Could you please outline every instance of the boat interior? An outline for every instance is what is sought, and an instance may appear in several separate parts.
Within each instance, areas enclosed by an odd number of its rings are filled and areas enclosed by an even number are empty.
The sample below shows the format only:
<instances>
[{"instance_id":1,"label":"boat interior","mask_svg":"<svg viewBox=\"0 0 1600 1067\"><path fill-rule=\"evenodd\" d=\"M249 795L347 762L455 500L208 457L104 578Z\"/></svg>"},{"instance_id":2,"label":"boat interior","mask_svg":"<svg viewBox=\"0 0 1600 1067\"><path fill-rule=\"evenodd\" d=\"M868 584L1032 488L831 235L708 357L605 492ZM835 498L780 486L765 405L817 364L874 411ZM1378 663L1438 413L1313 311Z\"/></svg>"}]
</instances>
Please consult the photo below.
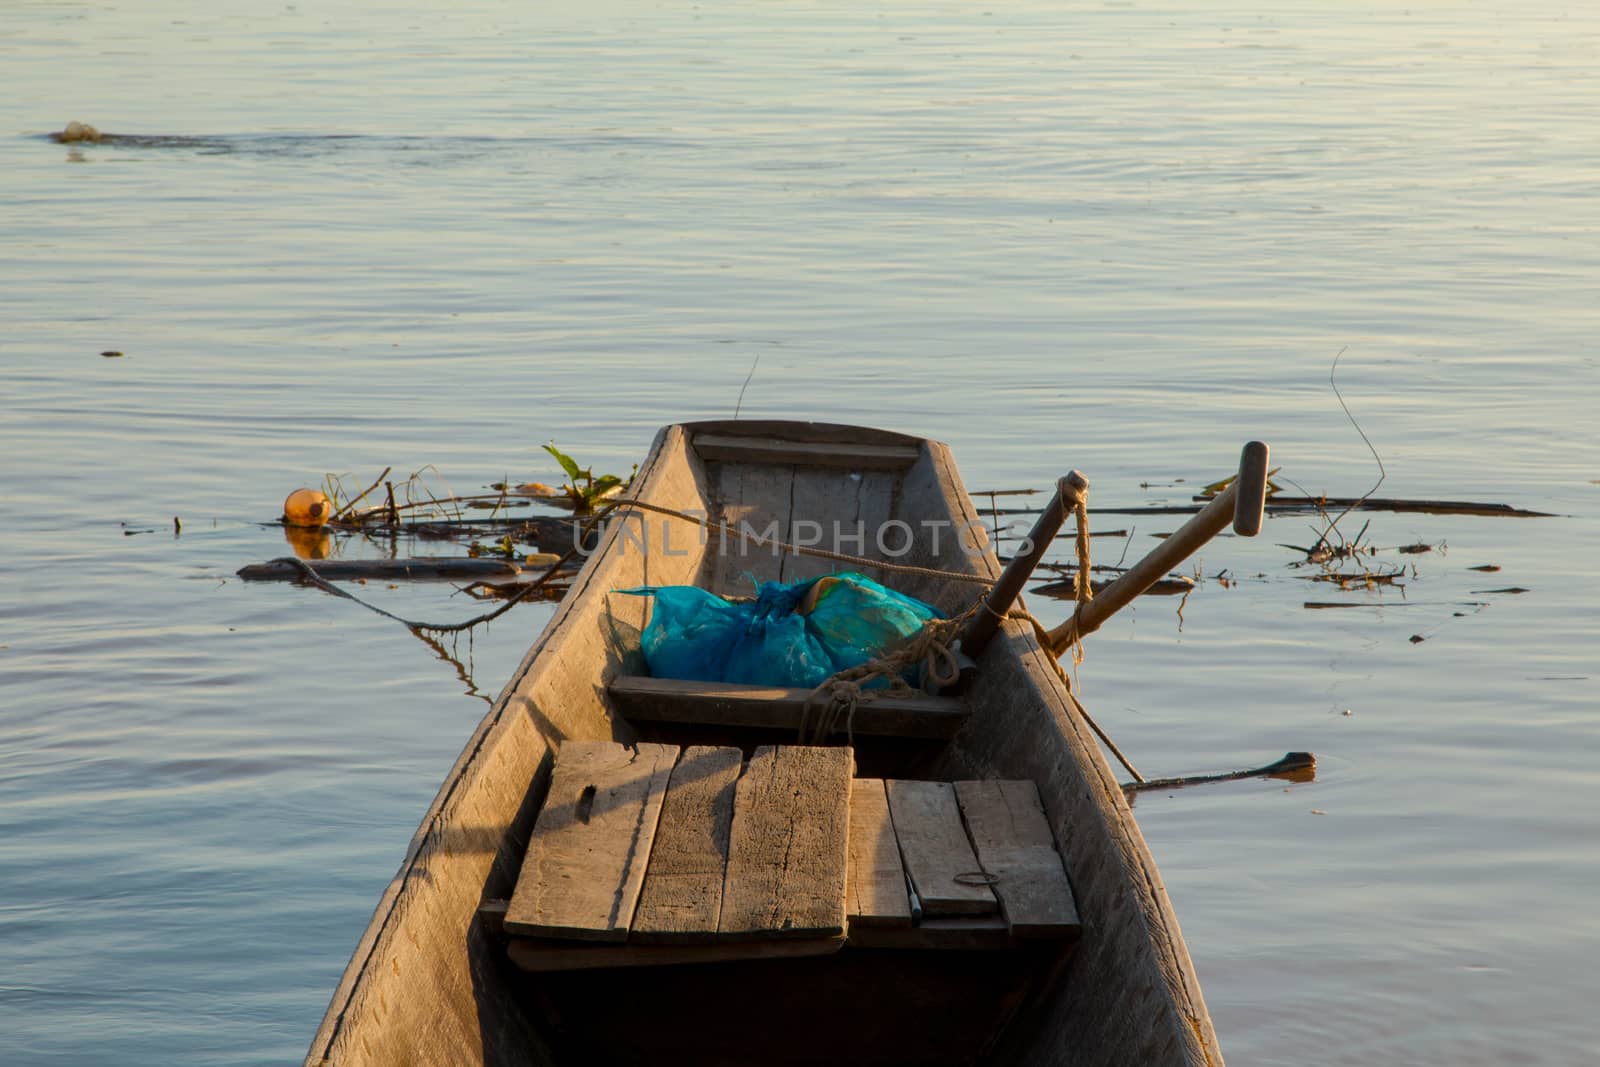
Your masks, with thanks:
<instances>
[{"instance_id":1,"label":"boat interior","mask_svg":"<svg viewBox=\"0 0 1600 1067\"><path fill-rule=\"evenodd\" d=\"M613 512L586 567L452 770L357 951L307 1063L662 1064L1221 1063L1214 1034L1162 884L1121 792L1053 659L1027 627L1008 622L982 655L964 692L867 700L827 738L801 741L808 691L651 679L639 647L650 601L619 590L692 583L728 597L753 595L756 584L856 571L956 617L985 591L1001 569L945 445L885 431L810 423L719 421L664 428L628 495L642 505ZM679 803L673 768L731 766L721 796L740 798L731 851L740 855L746 785L760 772L806 785L773 789L825 806L836 830L882 821L881 837L848 843L850 920L769 917L764 930L728 930L737 879L728 867L722 929L658 937L622 918L550 919L583 890L552 903L518 883L547 830L543 809L578 812L560 825L587 824L610 778L564 775L560 753L589 751L604 764L606 745L665 761L641 792L664 828ZM1022 788L1062 880L1049 921L1028 925L1024 905L986 858L969 795ZM912 852L896 791L936 791L979 856L968 887L991 899L979 912L918 899ZM865 916L870 855L906 862L900 878L913 918ZM881 567L786 552L773 538L869 558ZM783 854L781 863L805 876L826 865ZM718 841L730 865L726 808ZM627 878L650 880L636 855ZM775 816L793 837L796 814ZM895 817L878 812L886 794Z\"/></svg>"}]
</instances>

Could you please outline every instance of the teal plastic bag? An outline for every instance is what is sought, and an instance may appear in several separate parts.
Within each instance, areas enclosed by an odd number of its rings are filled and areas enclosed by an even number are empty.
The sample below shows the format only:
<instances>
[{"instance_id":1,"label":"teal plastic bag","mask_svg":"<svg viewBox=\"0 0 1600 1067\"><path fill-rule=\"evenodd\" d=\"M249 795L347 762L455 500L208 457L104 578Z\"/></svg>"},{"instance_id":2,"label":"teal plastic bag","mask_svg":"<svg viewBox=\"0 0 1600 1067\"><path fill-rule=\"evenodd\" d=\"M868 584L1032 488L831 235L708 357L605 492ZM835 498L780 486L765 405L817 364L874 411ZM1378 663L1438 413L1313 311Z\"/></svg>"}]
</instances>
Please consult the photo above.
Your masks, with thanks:
<instances>
[{"instance_id":1,"label":"teal plastic bag","mask_svg":"<svg viewBox=\"0 0 1600 1067\"><path fill-rule=\"evenodd\" d=\"M653 677L791 687L815 687L838 671L863 664L919 631L928 620L943 617L936 608L855 573L848 572L793 584L761 583L754 601L729 601L694 586L640 587L619 592L653 598L651 617L641 637L641 648Z\"/></svg>"}]
</instances>

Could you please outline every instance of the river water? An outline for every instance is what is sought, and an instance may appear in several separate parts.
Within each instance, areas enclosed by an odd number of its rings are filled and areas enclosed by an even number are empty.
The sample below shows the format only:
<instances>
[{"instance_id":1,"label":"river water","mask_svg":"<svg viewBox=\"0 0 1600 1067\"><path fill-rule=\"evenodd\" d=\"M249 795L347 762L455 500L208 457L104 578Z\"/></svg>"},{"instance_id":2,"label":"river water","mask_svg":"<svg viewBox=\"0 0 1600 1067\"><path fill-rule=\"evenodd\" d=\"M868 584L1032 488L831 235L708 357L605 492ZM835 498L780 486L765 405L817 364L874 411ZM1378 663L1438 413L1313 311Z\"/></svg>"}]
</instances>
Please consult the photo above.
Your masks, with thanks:
<instances>
[{"instance_id":1,"label":"river water","mask_svg":"<svg viewBox=\"0 0 1600 1067\"><path fill-rule=\"evenodd\" d=\"M1388 471L1379 495L1490 501L1555 513L1541 520L1358 512L1339 525L1402 580L1372 591L1301 581L1313 518L1284 518L1206 550L1189 600L1146 599L1089 641L1082 699L1149 776L1235 769L1308 748L1320 758L1314 784L1259 780L1141 796L1135 807L1180 916L1225 1051L1235 1064L1594 1063L1600 719L1594 698L1600 471L1595 295L1600 292L1600 8L1550 1L1370 3L671 4L99 2L11 0L0 9L0 496L0 1063L259 1064L297 1060L431 793L550 609L529 605L447 646L459 669L392 622L321 592L235 580L237 567L287 552L274 518L291 488L427 468L455 492L557 474L540 446L553 439L599 469L626 473L664 422L740 414L874 424L949 441L971 488L1035 487L1079 466L1100 508L1175 503L1231 469L1245 438L1269 440L1283 477L1313 493L1359 496L1379 470L1329 385L1330 371ZM482 610L444 585L359 590L398 614L449 622ZM1097 558L1137 557L1178 519L1102 514ZM45 137L74 118L140 140L67 147Z\"/></svg>"}]
</instances>

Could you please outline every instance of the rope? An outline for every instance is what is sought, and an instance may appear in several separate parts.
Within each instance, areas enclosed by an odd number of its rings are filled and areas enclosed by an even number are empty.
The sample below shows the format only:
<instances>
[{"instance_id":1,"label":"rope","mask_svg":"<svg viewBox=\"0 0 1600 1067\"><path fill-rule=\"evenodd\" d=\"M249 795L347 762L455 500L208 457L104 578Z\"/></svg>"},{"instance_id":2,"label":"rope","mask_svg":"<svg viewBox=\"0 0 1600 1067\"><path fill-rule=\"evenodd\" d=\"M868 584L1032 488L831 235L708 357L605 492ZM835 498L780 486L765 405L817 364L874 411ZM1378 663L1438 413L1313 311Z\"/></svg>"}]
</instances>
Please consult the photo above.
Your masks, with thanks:
<instances>
[{"instance_id":1,"label":"rope","mask_svg":"<svg viewBox=\"0 0 1600 1067\"><path fill-rule=\"evenodd\" d=\"M613 498L608 503L602 514L621 507L633 507L686 521L761 545L775 547L786 553L815 557L883 571L987 586L992 584L992 579L984 576L882 561L808 546L793 545L775 537L767 537L745 528L736 528L724 522L711 522L708 518L630 498Z\"/></svg>"},{"instance_id":2,"label":"rope","mask_svg":"<svg viewBox=\"0 0 1600 1067\"><path fill-rule=\"evenodd\" d=\"M978 609L992 611L982 599L960 617L930 620L901 646L862 665L837 672L811 691L804 706L799 732L802 743L820 743L838 730L842 719L848 743L853 746L853 719L858 707L883 695L891 699L916 692L903 678L904 669L920 662L924 665L924 676L942 690L958 681L961 669L948 642ZM1076 687L1058 659L1043 623L1024 608L1011 608L1003 618L1028 624L1060 681L1071 695ZM1075 700L1072 707L1138 784L1147 780L1083 706ZM889 682L888 690L868 690L864 686L881 677Z\"/></svg>"},{"instance_id":3,"label":"rope","mask_svg":"<svg viewBox=\"0 0 1600 1067\"><path fill-rule=\"evenodd\" d=\"M819 743L837 731L842 719L848 743L853 745L853 720L858 707L882 694L892 698L915 691L902 677L906 669L921 662L923 678L942 690L960 679L960 666L949 643L974 614L982 609L1002 621L1010 619L1028 623L1055 673L1071 695L1078 688L1058 660L1070 647L1075 668L1083 662L1082 640L1076 625L1071 628L1069 640L1058 648L1044 624L1023 607L1012 607L1002 616L987 604L987 597L982 597L960 617L930 620L900 646L859 666L839 671L812 690L804 704L799 732L802 742ZM1077 522L1074 622L1092 598L1090 540L1086 500L1080 495L1070 506ZM716 528L763 543L777 544L788 550L889 570L991 584L987 579L922 568L890 565L822 550L804 549L718 523ZM1074 700L1073 705L1091 730L1139 784L1146 779L1081 704ZM628 504L699 523L699 517L636 501L615 501L619 507ZM878 679L888 680L888 690L869 690L864 687Z\"/></svg>"},{"instance_id":4,"label":"rope","mask_svg":"<svg viewBox=\"0 0 1600 1067\"><path fill-rule=\"evenodd\" d=\"M1078 623L1085 607L1093 598L1091 578L1090 540L1086 500L1080 496L1073 507L1077 524L1075 543L1077 562L1077 571L1074 577L1075 606L1069 640L1058 649L1041 626L1036 626L1036 630L1045 646L1058 659L1070 646L1074 669L1082 665L1084 657L1081 634Z\"/></svg>"},{"instance_id":5,"label":"rope","mask_svg":"<svg viewBox=\"0 0 1600 1067\"><path fill-rule=\"evenodd\" d=\"M842 718L848 742L853 745L853 721L856 710L880 692L895 696L915 692L902 676L907 668L921 663L924 677L941 689L955 684L960 679L960 664L950 646L951 641L983 602L958 617L928 620L919 630L894 649L855 667L839 671L812 690L803 706L799 734L803 743L820 743L837 731ZM870 691L865 687L879 678L889 682L889 690ZM818 710L813 722L813 708Z\"/></svg>"},{"instance_id":6,"label":"rope","mask_svg":"<svg viewBox=\"0 0 1600 1067\"><path fill-rule=\"evenodd\" d=\"M1059 661L1060 652L1053 649L1048 632L1040 621L1025 609L1016 608L1008 612L1008 617L1024 621L1032 627L1036 639L1046 653L1050 665L1071 694L1076 687ZM1110 737L1079 702L1073 700L1074 707L1095 734L1125 768L1138 784L1146 780ZM1075 652L1075 667L1081 660L1081 639L1075 637L1073 641Z\"/></svg>"}]
</instances>

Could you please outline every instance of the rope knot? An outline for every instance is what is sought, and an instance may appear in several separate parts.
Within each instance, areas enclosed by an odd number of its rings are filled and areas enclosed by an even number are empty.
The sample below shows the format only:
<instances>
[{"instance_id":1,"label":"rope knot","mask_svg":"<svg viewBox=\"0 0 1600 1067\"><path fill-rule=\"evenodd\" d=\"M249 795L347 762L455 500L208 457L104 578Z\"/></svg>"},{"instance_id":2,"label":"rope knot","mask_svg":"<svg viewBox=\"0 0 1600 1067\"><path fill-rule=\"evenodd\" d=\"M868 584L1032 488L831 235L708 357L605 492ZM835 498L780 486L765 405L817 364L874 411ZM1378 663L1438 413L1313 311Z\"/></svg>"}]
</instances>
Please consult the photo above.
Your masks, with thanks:
<instances>
[{"instance_id":1,"label":"rope knot","mask_svg":"<svg viewBox=\"0 0 1600 1067\"><path fill-rule=\"evenodd\" d=\"M860 665L842 670L819 684L807 698L800 727L802 742L819 743L838 730L841 720L849 740L853 745L853 718L858 707L886 693L892 697L911 693L914 689L903 677L909 667L920 665L925 683L940 690L954 684L960 678L960 664L950 646L961 626L975 609L957 618L928 620L920 629L890 650ZM889 689L867 689L876 680L886 680Z\"/></svg>"}]
</instances>

